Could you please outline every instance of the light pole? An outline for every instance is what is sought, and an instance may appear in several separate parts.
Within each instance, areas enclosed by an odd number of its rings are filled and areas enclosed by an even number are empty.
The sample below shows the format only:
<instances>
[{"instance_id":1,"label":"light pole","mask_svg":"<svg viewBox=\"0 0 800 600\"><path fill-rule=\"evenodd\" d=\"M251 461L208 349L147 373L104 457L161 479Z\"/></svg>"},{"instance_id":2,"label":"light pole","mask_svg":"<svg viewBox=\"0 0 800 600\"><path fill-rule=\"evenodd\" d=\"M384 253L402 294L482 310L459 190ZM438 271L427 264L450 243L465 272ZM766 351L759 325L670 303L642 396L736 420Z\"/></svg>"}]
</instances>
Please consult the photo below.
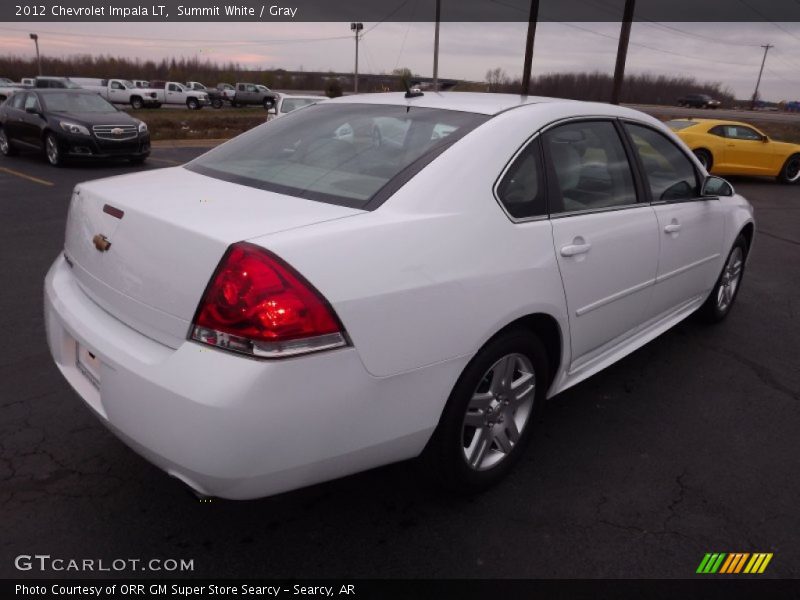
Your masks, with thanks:
<instances>
[{"instance_id":1,"label":"light pole","mask_svg":"<svg viewBox=\"0 0 800 600\"><path fill-rule=\"evenodd\" d=\"M760 46L764 49L764 53L756 85L755 90L752 97L751 104L751 110L755 110L756 103L758 100L758 92L763 72L768 51L775 46L768 44Z\"/></svg>"},{"instance_id":2,"label":"light pole","mask_svg":"<svg viewBox=\"0 0 800 600\"><path fill-rule=\"evenodd\" d=\"M358 22L356 23L351 23L351 31L353 31L355 36L355 58L354 81L354 92L357 93L358 91L358 56L359 34L362 29L363 31L363 23Z\"/></svg>"},{"instance_id":3,"label":"light pole","mask_svg":"<svg viewBox=\"0 0 800 600\"><path fill-rule=\"evenodd\" d=\"M436 0L435 30L434 45L433 79L432 86L434 92L437 92L439 87L438 74L439 37L441 10L441 0Z\"/></svg>"},{"instance_id":4,"label":"light pole","mask_svg":"<svg viewBox=\"0 0 800 600\"><path fill-rule=\"evenodd\" d=\"M30 33L29 36L35 43L37 61L38 71L38 75L40 76L42 75L40 55L39 51L38 40L38 34L34 33Z\"/></svg>"}]
</instances>

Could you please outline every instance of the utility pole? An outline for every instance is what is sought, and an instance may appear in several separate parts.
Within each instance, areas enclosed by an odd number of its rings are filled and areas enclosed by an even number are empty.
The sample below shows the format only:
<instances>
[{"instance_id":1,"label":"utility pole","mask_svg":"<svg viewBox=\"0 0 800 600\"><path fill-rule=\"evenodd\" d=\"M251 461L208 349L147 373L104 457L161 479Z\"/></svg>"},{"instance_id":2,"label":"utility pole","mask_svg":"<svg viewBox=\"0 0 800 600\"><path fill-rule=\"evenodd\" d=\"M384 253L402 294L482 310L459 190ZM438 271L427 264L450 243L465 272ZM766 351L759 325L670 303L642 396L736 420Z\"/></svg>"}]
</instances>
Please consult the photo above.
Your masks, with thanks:
<instances>
[{"instance_id":1,"label":"utility pole","mask_svg":"<svg viewBox=\"0 0 800 600\"><path fill-rule=\"evenodd\" d=\"M624 9L623 18L619 41L614 77L611 102L613 104L619 104L624 76L630 33L634 10L635 0L626 0Z\"/></svg>"},{"instance_id":2,"label":"utility pole","mask_svg":"<svg viewBox=\"0 0 800 600\"><path fill-rule=\"evenodd\" d=\"M38 71L38 75L41 76L42 74L41 63L38 42L38 34L34 33L30 33L29 36L35 43L37 61Z\"/></svg>"},{"instance_id":3,"label":"utility pole","mask_svg":"<svg viewBox=\"0 0 800 600\"><path fill-rule=\"evenodd\" d=\"M439 43L440 15L441 17L441 0L436 0L435 28L434 49L433 76L433 81L432 86L434 92L437 92L439 87L438 80L438 65Z\"/></svg>"},{"instance_id":4,"label":"utility pole","mask_svg":"<svg viewBox=\"0 0 800 600\"><path fill-rule=\"evenodd\" d=\"M521 94L527 96L530 92L530 82L532 66L532 60L535 34L538 18L539 0L531 0L531 5L529 15L528 28L522 78L521 90Z\"/></svg>"},{"instance_id":5,"label":"utility pole","mask_svg":"<svg viewBox=\"0 0 800 600\"><path fill-rule=\"evenodd\" d=\"M774 47L773 45L768 44L760 46L764 49L764 54L762 60L754 93L752 98L751 105L751 110L754 110L758 96L758 92L766 60L767 54L770 48Z\"/></svg>"},{"instance_id":6,"label":"utility pole","mask_svg":"<svg viewBox=\"0 0 800 600\"><path fill-rule=\"evenodd\" d=\"M361 30L363 30L363 23L357 22L359 23L351 23L351 31L353 31L355 35L355 58L354 81L354 92L358 94L358 57L359 39Z\"/></svg>"}]
</instances>

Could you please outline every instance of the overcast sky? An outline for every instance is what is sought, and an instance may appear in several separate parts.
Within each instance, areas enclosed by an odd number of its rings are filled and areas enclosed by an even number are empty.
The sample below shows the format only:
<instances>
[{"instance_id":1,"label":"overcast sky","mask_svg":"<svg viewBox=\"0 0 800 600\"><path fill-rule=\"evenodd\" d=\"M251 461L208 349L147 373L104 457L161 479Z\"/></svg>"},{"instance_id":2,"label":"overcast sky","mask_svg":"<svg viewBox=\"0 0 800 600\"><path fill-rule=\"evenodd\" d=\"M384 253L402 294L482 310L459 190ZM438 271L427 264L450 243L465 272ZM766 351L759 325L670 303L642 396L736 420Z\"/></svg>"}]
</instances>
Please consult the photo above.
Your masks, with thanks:
<instances>
[{"instance_id":1,"label":"overcast sky","mask_svg":"<svg viewBox=\"0 0 800 600\"><path fill-rule=\"evenodd\" d=\"M35 53L27 32L39 32L41 53L52 56L92 53L160 60L164 57L198 56L218 61L232 60L247 68L272 68L353 71L354 43L347 23L48 23L32 24L0 23L0 53L31 56ZM772 44L761 85L762 97L769 100L800 99L800 23L633 23L627 73L682 74L694 76L701 81L715 81L731 88L739 99L752 96L763 52L760 44ZM501 67L512 77L521 73L527 23L442 23L440 35L440 76L482 81L488 69ZM620 23L540 23L536 32L533 73L597 71L613 73ZM397 67L407 67L423 77L432 73L433 23L365 23L365 33L360 48L360 71L371 73L390 72Z\"/></svg>"}]
</instances>

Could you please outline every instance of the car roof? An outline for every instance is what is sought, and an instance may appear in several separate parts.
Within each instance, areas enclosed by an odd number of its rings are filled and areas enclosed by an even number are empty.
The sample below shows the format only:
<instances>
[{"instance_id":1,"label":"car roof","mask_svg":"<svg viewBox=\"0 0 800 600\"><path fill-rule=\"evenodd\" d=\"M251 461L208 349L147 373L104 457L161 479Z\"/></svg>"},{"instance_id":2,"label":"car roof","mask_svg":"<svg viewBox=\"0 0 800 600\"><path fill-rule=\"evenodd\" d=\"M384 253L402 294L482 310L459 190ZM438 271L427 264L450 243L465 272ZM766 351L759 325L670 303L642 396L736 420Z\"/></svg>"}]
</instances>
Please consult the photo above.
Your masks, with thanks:
<instances>
[{"instance_id":1,"label":"car roof","mask_svg":"<svg viewBox=\"0 0 800 600\"><path fill-rule=\"evenodd\" d=\"M83 88L25 88L26 91L33 92L40 94L68 93L73 94L98 94L95 91Z\"/></svg>"},{"instance_id":2,"label":"car roof","mask_svg":"<svg viewBox=\"0 0 800 600\"><path fill-rule=\"evenodd\" d=\"M346 96L332 99L325 104L344 103L352 103L386 105L413 106L474 113L492 116L523 106L540 106L543 113L552 114L554 109L563 109L570 116L586 116L627 118L640 121L644 120L655 123L659 121L642 112L631 108L599 102L592 102L560 98L477 92L426 92L421 96L406 98L404 92L389 92Z\"/></svg>"},{"instance_id":3,"label":"car roof","mask_svg":"<svg viewBox=\"0 0 800 600\"><path fill-rule=\"evenodd\" d=\"M730 120L694 118L685 118L681 119L672 119L669 121L679 121L690 122L712 126L723 125L744 126L746 127L755 128L755 126L748 123Z\"/></svg>"}]
</instances>

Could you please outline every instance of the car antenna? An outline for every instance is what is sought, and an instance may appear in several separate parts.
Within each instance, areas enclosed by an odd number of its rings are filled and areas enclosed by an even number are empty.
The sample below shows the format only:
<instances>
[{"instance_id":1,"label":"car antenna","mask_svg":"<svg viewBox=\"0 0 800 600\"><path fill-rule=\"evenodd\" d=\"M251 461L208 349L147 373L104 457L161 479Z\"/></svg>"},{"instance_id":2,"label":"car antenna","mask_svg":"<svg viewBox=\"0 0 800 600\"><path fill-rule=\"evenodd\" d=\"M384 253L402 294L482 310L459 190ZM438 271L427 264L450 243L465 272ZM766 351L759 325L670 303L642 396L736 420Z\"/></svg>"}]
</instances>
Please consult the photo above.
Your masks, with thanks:
<instances>
[{"instance_id":1,"label":"car antenna","mask_svg":"<svg viewBox=\"0 0 800 600\"><path fill-rule=\"evenodd\" d=\"M403 77L402 80L404 86L406 90L405 98L409 98L418 97L424 96L424 93L420 90L416 90L412 91L409 85L407 78Z\"/></svg>"}]
</instances>

